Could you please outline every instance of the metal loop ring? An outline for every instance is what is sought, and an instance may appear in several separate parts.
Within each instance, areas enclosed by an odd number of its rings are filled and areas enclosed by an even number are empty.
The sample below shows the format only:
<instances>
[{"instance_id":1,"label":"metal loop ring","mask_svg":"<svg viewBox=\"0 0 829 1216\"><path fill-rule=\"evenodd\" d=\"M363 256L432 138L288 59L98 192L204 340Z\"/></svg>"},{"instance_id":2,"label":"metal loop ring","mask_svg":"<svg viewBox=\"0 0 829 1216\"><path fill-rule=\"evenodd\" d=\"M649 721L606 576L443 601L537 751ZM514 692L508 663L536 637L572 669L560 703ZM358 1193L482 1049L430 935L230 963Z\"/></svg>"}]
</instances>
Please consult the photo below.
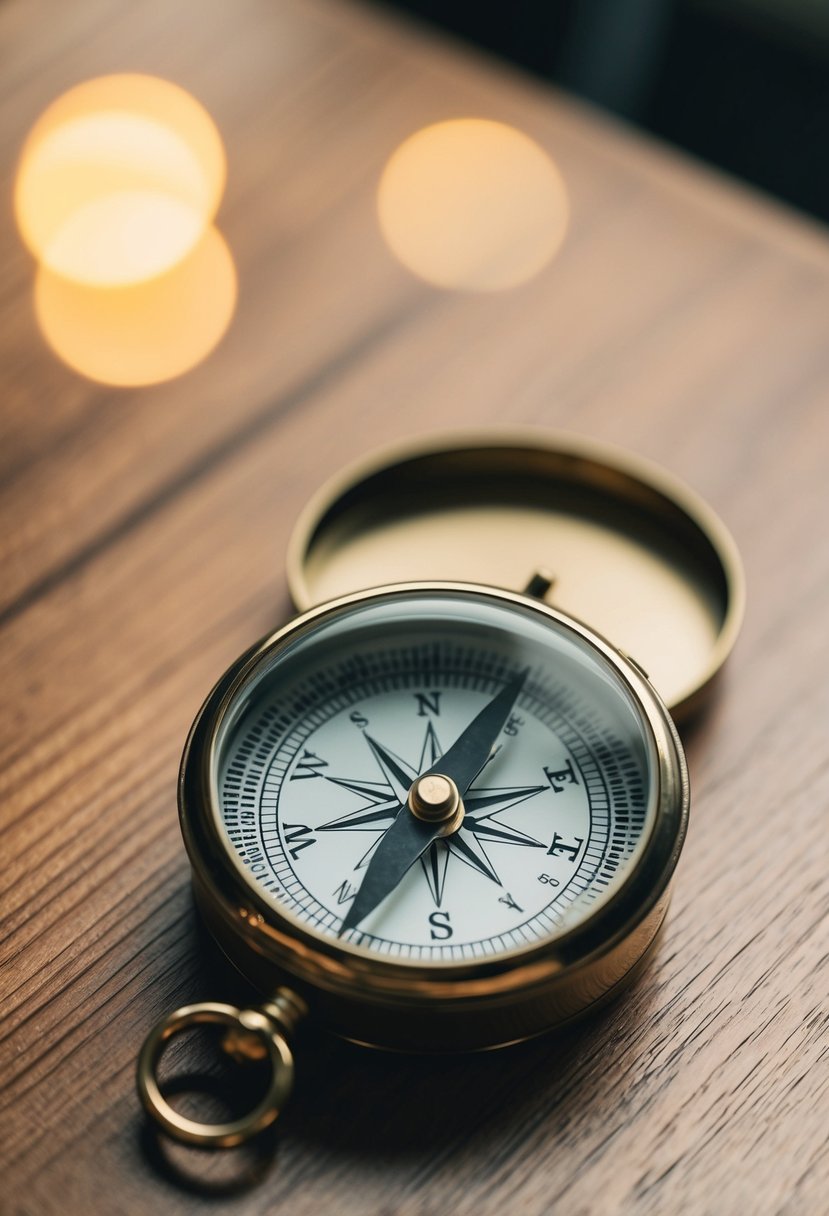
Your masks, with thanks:
<instances>
[{"instance_id":1,"label":"metal loop ring","mask_svg":"<svg viewBox=\"0 0 829 1216\"><path fill-rule=\"evenodd\" d=\"M205 1147L235 1147L270 1126L281 1112L292 1090L294 1075L294 1058L288 1042L278 1025L264 1010L243 1009L223 1003L204 1002L183 1007L162 1019L147 1036L138 1059L137 1082L139 1097L147 1113L169 1135L180 1142ZM270 1075L266 1093L254 1109L237 1120L214 1124L195 1121L180 1114L163 1097L158 1081L157 1068L162 1055L171 1038L187 1029L206 1024L223 1025L242 1034L249 1042L254 1035L269 1059Z\"/></svg>"}]
</instances>

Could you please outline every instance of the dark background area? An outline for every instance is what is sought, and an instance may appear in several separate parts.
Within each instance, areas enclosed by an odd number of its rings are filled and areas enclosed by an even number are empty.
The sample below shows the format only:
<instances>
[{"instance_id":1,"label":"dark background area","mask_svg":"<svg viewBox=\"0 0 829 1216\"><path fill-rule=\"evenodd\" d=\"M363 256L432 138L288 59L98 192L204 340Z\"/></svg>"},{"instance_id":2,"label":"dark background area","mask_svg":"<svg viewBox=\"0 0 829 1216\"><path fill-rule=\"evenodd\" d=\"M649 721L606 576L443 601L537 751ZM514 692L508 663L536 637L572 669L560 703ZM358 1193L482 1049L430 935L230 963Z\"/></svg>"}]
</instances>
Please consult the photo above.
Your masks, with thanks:
<instances>
[{"instance_id":1,"label":"dark background area","mask_svg":"<svg viewBox=\"0 0 829 1216\"><path fill-rule=\"evenodd\" d=\"M482 0L393 0L397 6L501 55L804 210L829 222L829 0L503 0L495 5Z\"/></svg>"}]
</instances>

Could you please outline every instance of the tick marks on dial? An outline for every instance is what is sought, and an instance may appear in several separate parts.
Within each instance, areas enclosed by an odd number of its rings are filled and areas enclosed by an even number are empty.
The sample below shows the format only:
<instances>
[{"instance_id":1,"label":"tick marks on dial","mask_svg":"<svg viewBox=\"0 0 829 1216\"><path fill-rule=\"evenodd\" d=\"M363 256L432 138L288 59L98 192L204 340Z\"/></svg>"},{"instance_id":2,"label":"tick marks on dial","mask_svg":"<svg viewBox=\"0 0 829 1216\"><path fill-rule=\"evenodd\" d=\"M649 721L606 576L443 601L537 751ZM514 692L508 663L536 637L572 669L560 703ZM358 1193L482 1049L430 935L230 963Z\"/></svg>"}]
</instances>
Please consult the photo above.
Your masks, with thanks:
<instances>
[{"instance_id":1,"label":"tick marks on dial","mask_svg":"<svg viewBox=\"0 0 829 1216\"><path fill-rule=\"evenodd\" d=\"M222 772L222 816L231 844L256 882L320 932L334 932L359 891L362 876L416 776L440 769L441 734L454 735L474 708L473 696L491 697L492 684L510 678L503 658L453 642L376 649L368 656L347 654L297 687L266 698L241 730ZM474 860L444 839L434 841L417 863L404 892L359 937L359 942L395 957L453 959L519 947L554 929L561 910L578 898L595 899L624 863L646 817L640 765L632 760L625 738L552 669L535 675L530 692L504 722L501 736L465 797L466 819L456 838L464 840ZM452 940L433 936L429 905L439 914L452 907ZM519 786L524 765L536 783ZM296 692L304 693L302 716Z\"/></svg>"}]
</instances>

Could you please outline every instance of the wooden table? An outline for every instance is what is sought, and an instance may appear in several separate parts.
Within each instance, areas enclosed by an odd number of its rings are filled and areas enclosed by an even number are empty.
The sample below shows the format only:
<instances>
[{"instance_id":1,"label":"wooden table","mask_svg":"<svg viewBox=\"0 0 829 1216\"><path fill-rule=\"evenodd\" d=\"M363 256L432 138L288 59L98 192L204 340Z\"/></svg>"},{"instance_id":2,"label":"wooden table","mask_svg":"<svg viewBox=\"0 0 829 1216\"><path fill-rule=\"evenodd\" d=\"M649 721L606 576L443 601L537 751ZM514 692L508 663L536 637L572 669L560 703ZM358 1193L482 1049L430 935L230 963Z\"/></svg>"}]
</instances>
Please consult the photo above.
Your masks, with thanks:
<instances>
[{"instance_id":1,"label":"wooden table","mask_svg":"<svg viewBox=\"0 0 829 1216\"><path fill-rule=\"evenodd\" d=\"M242 294L232 330L212 358L176 382L128 392L97 386L71 373L45 348L31 313L32 267L3 208L2 433L2 1075L4 1109L0 1209L11 1214L240 1212L363 1213L789 1213L825 1213L827 1181L827 877L829 585L827 446L829 439L829 243L817 228L507 69L367 8L332 0L6 2L0 11L0 132L8 200L18 145L37 113L65 86L103 72L140 69L175 79L201 98L216 118L229 146L229 184L219 220L238 264ZM620 443L661 461L707 497L733 529L747 565L750 609L721 697L689 742L694 812L663 948L626 1000L572 1034L485 1057L429 1062L380 1056L310 1034L302 1051L300 1089L276 1139L276 1154L161 1152L144 1131L132 1083L136 1053L149 1024L177 1003L235 993L195 922L174 805L177 760L188 723L214 678L242 648L290 613L282 566L291 524L314 488L344 462L386 441L443 427L516 422L549 425ZM524 288L487 296L442 292L417 281L388 254L376 227L373 192L386 157L405 136L432 120L468 114L502 119L527 131L556 157L571 196L572 226L557 261Z\"/></svg>"}]
</instances>

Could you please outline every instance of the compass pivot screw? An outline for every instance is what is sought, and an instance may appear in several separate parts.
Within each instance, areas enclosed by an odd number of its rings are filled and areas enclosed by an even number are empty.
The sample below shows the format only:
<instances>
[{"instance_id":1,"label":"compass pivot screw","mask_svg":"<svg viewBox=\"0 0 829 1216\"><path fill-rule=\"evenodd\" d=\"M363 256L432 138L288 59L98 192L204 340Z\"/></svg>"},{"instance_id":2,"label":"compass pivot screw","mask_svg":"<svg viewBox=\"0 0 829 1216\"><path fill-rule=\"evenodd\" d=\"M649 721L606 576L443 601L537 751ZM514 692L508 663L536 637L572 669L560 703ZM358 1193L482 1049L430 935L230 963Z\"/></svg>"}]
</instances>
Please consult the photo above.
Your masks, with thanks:
<instances>
[{"instance_id":1,"label":"compass pivot screw","mask_svg":"<svg viewBox=\"0 0 829 1216\"><path fill-rule=\"evenodd\" d=\"M457 830L463 819L464 810L458 789L454 781L440 774L425 774L416 780L412 786L408 798L408 807L419 820L434 824L445 824L444 835Z\"/></svg>"}]
</instances>

